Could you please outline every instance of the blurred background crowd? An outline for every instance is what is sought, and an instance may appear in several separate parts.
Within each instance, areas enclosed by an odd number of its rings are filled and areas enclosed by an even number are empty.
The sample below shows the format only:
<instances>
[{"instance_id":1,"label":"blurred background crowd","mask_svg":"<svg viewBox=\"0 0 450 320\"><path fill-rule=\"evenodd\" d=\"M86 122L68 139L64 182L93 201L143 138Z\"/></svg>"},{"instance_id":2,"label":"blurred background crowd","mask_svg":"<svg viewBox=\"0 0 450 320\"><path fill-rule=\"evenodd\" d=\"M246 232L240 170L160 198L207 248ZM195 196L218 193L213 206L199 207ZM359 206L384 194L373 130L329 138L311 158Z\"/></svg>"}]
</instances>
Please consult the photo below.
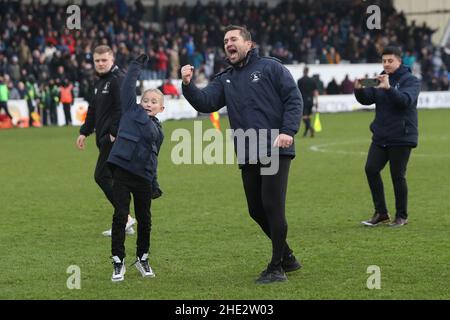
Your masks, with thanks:
<instances>
[{"instance_id":1,"label":"blurred background crowd","mask_svg":"<svg viewBox=\"0 0 450 320\"><path fill-rule=\"evenodd\" d=\"M143 50L151 57L141 79L178 79L180 66L190 63L196 68L196 81L206 81L227 66L223 49L223 27L230 24L247 25L261 54L274 56L286 64L304 63L309 64L380 63L379 51L387 44L398 45L403 48L405 64L411 67L421 79L425 91L449 90L450 44L445 47L439 47L432 44L431 37L435 31L425 25L408 24L403 13L396 11L389 1L378 1L383 16L381 29L368 30L366 25L368 4L363 1L318 1L305 3L295 0L283 1L274 7L269 7L266 2L256 5L244 0L225 3L212 1L207 4L162 6L160 10L150 10L137 0L131 5L122 0L113 0L91 6L85 0L81 6L81 30L66 29L67 7L50 2L25 4L19 1L0 1L0 81L9 88L9 99L33 99L37 96L43 96L49 102L61 98L60 88L71 86L72 97L82 97L88 100L95 74L92 58L93 49L100 44L106 44L112 47L116 57L116 63L121 67L126 67L130 59ZM346 79L341 83L321 83L320 77L315 75L321 94L351 93L354 79Z\"/></svg>"}]
</instances>

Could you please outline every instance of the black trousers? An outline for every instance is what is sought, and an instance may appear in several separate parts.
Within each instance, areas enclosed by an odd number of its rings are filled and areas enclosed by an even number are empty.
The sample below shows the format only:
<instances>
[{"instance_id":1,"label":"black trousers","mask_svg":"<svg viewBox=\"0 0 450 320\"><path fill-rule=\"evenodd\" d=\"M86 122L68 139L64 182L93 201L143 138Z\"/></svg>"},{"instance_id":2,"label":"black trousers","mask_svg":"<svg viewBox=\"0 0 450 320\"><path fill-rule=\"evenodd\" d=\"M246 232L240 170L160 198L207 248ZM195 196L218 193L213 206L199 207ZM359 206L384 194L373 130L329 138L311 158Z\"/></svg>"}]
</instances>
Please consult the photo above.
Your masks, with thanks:
<instances>
[{"instance_id":1,"label":"black trousers","mask_svg":"<svg viewBox=\"0 0 450 320\"><path fill-rule=\"evenodd\" d=\"M111 168L107 162L113 143L106 141L99 148L99 154L95 170L94 177L96 182L102 190L111 204L114 206L113 195L113 178Z\"/></svg>"},{"instance_id":2,"label":"black trousers","mask_svg":"<svg viewBox=\"0 0 450 320\"><path fill-rule=\"evenodd\" d=\"M67 126L72 124L71 111L71 104L69 103L63 103L63 108L65 117L65 121L66 125Z\"/></svg>"},{"instance_id":3,"label":"black trousers","mask_svg":"<svg viewBox=\"0 0 450 320\"><path fill-rule=\"evenodd\" d=\"M50 120L52 125L58 125L57 114L57 107L55 103L51 103L50 106L49 113L50 111Z\"/></svg>"},{"instance_id":4,"label":"black trousers","mask_svg":"<svg viewBox=\"0 0 450 320\"><path fill-rule=\"evenodd\" d=\"M380 173L387 163L389 162L391 177L394 189L396 208L396 217L405 219L408 217L407 208L408 189L406 179L406 174L407 166L411 151L411 146L382 147L372 143L369 149L365 170L369 186L371 191L376 213L388 213L385 198L383 182Z\"/></svg>"},{"instance_id":5,"label":"black trousers","mask_svg":"<svg viewBox=\"0 0 450 320\"><path fill-rule=\"evenodd\" d=\"M35 107L34 109L33 103L31 99L27 99L27 103L29 118L29 127L33 127L33 123L32 114L35 110Z\"/></svg>"},{"instance_id":6,"label":"black trousers","mask_svg":"<svg viewBox=\"0 0 450 320\"><path fill-rule=\"evenodd\" d=\"M115 202L115 206L112 224L112 256L117 256L121 259L125 258L125 228L127 221L130 208L131 194L133 195L135 214L137 221L137 229L136 256L141 257L145 253L149 253L151 224L151 214L150 210L151 204L151 183L141 177L134 175L127 171L119 167L114 167L113 172L114 182L113 187L113 191Z\"/></svg>"},{"instance_id":7,"label":"black trousers","mask_svg":"<svg viewBox=\"0 0 450 320\"><path fill-rule=\"evenodd\" d=\"M12 119L12 117L10 113L9 112L7 105L7 101L0 101L0 112L3 109L8 117L11 119Z\"/></svg>"},{"instance_id":8,"label":"black trousers","mask_svg":"<svg viewBox=\"0 0 450 320\"><path fill-rule=\"evenodd\" d=\"M54 108L54 106L48 105L41 109L41 114L42 124L45 126L47 126L51 124L57 125L58 124L56 120L56 111Z\"/></svg>"},{"instance_id":9,"label":"black trousers","mask_svg":"<svg viewBox=\"0 0 450 320\"><path fill-rule=\"evenodd\" d=\"M45 127L46 126L49 124L50 111L49 107L45 106L47 107L42 108L41 115L42 123Z\"/></svg>"},{"instance_id":10,"label":"black trousers","mask_svg":"<svg viewBox=\"0 0 450 320\"><path fill-rule=\"evenodd\" d=\"M272 258L270 265L276 267L280 265L283 258L292 253L286 241L288 228L285 213L285 203L288 179L291 157L280 156L279 163L279 171L274 175L261 175L259 164L252 164L243 166L241 173L249 211L251 217L257 222L264 232L272 240Z\"/></svg>"}]
</instances>

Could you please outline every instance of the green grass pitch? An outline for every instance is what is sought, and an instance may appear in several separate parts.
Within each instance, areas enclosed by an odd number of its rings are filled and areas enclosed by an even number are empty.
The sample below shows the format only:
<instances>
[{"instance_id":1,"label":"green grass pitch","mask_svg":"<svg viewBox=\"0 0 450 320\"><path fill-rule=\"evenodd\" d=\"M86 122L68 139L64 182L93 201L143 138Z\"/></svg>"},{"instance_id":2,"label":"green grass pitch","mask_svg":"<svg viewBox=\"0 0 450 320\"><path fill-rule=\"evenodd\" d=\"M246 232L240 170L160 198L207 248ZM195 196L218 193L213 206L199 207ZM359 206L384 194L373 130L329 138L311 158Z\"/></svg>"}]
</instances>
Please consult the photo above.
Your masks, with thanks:
<instances>
[{"instance_id":1,"label":"green grass pitch","mask_svg":"<svg viewBox=\"0 0 450 320\"><path fill-rule=\"evenodd\" d=\"M170 141L172 131L178 128L193 129L193 120L169 121L163 124L166 138L159 158L159 180L165 195L152 203L153 224L150 263L156 274L156 279L143 279L134 267L129 267L134 258L136 236L127 236L127 271L124 282L111 283L110 240L100 234L111 225L112 209L93 179L97 151L93 137L88 138L87 150L80 152L75 147L78 128L13 129L0 131L0 214L0 248L1 256L0 299L308 299L450 299L450 139L449 126L450 110L421 110L419 114L420 132L419 147L413 151L408 169L410 223L405 227L394 229L386 227L368 228L360 225L360 221L369 217L373 210L364 172L365 160L370 141L369 124L373 117L372 111L321 115L323 130L314 139L296 136L297 156L291 167L287 202L288 240L304 267L288 276L288 283L259 286L253 282L269 261L271 244L248 215L238 165L174 165L170 157L172 148L176 143ZM374 264L381 269L381 289L368 290L366 284L370 275L366 269ZM79 266L81 273L81 289L68 290L67 281L71 274L66 272L70 265ZM389 171L386 167L383 176L389 209L393 214L395 206ZM228 120L224 116L221 120L223 130L228 127ZM212 127L206 118L203 122L204 129Z\"/></svg>"}]
</instances>

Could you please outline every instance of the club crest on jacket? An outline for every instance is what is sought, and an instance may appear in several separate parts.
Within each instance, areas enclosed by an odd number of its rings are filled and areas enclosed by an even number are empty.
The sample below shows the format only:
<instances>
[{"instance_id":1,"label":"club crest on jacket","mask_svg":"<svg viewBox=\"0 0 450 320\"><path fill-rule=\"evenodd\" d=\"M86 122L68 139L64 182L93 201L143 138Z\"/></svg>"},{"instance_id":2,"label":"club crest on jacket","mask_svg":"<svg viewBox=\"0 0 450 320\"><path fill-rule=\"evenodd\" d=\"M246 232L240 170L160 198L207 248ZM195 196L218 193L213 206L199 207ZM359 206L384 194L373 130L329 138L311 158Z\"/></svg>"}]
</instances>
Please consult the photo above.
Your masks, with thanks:
<instances>
[{"instance_id":1,"label":"club crest on jacket","mask_svg":"<svg viewBox=\"0 0 450 320\"><path fill-rule=\"evenodd\" d=\"M108 81L105 85L102 91L103 94L105 94L109 93L110 82Z\"/></svg>"},{"instance_id":2,"label":"club crest on jacket","mask_svg":"<svg viewBox=\"0 0 450 320\"><path fill-rule=\"evenodd\" d=\"M252 73L250 77L251 78L251 82L258 82L261 78L262 74L260 73L262 72L256 71Z\"/></svg>"}]
</instances>

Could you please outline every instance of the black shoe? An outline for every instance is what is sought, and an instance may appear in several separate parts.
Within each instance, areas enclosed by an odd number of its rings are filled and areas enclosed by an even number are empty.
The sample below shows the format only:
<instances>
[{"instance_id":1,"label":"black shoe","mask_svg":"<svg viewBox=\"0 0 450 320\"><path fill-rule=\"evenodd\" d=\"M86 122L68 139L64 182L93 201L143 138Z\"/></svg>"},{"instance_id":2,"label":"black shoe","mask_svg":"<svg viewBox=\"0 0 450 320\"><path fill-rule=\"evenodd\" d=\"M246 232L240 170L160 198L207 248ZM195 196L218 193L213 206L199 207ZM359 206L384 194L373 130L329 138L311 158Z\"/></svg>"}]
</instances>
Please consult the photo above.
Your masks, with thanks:
<instances>
[{"instance_id":1,"label":"black shoe","mask_svg":"<svg viewBox=\"0 0 450 320\"><path fill-rule=\"evenodd\" d=\"M267 269L262 272L260 276L256 281L257 284L267 284L275 282L282 282L287 281L287 277L284 271L280 268L278 269L274 269L270 268L270 264Z\"/></svg>"},{"instance_id":2,"label":"black shoe","mask_svg":"<svg viewBox=\"0 0 450 320\"><path fill-rule=\"evenodd\" d=\"M403 218L398 217L390 224L388 225L391 227L400 227L407 224L408 222L408 220L407 219L403 219Z\"/></svg>"},{"instance_id":3,"label":"black shoe","mask_svg":"<svg viewBox=\"0 0 450 320\"><path fill-rule=\"evenodd\" d=\"M281 265L284 271L287 272L292 272L297 270L301 268L302 266L300 263L293 254L290 254L290 255L282 260L282 264Z\"/></svg>"},{"instance_id":4,"label":"black shoe","mask_svg":"<svg viewBox=\"0 0 450 320\"><path fill-rule=\"evenodd\" d=\"M382 213L375 213L371 219L366 221L362 221L361 223L366 226L374 226L382 224L389 223L390 222L390 218L388 214L386 213L380 214Z\"/></svg>"}]
</instances>

